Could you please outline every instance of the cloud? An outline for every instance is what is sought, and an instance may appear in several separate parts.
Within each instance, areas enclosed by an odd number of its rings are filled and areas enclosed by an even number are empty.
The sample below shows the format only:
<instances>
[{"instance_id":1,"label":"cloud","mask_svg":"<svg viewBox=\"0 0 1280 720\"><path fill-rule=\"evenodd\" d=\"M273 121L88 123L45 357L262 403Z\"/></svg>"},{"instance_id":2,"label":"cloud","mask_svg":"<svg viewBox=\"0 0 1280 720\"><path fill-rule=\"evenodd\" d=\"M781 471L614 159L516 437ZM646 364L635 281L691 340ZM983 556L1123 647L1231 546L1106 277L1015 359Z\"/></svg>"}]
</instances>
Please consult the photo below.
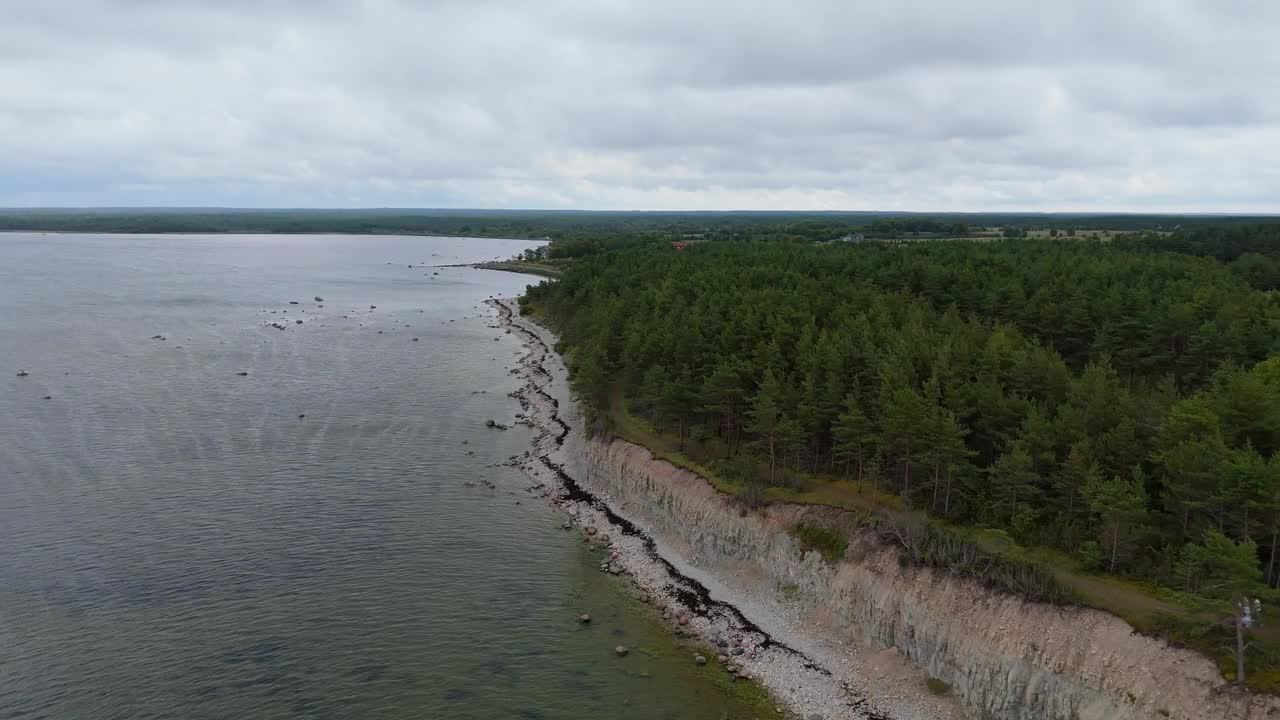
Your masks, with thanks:
<instances>
[{"instance_id":1,"label":"cloud","mask_svg":"<svg viewBox=\"0 0 1280 720\"><path fill-rule=\"evenodd\" d=\"M996 210L1274 211L1280 180L1269 168L1280 161L1280 50L1266 34L1280 22L1280 6L1244 0L1032 3L986 0L963 3L917 0L744 2L589 0L47 0L5 3L0 31L0 205L167 205Z\"/></svg>"}]
</instances>

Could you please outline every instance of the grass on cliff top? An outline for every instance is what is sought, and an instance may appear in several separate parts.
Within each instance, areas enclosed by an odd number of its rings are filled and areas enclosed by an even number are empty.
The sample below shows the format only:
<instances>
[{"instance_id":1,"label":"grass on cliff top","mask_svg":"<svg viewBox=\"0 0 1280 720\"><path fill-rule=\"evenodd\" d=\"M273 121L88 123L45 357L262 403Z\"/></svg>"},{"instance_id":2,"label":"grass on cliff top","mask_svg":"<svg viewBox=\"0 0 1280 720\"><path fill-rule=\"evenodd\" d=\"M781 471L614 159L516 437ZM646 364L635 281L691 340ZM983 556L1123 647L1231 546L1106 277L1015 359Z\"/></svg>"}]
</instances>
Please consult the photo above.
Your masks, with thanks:
<instances>
[{"instance_id":1,"label":"grass on cliff top","mask_svg":"<svg viewBox=\"0 0 1280 720\"><path fill-rule=\"evenodd\" d=\"M1051 548L1021 546L1002 530L956 525L904 507L897 496L839 478L805 474L801 489L769 487L758 502L782 502L834 507L867 515L888 513L900 518L908 517L953 538L969 541L985 552L1009 562L1012 568L1046 568L1076 603L1115 614L1141 632L1199 652L1215 661L1227 679L1235 678L1233 660L1223 647L1231 634L1220 609L1171 590L1114 576L1088 572L1071 555ZM699 449L690 440L682 451L675 435L655 431L647 421L628 412L621 396L614 396L608 424L615 435L648 448L654 456L703 476L721 492L743 497L747 487L716 472L706 458L722 453L724 447ZM1253 632L1254 647L1250 649L1248 687L1268 693L1280 693L1280 623L1264 624ZM828 556L836 547L825 538L810 546ZM830 533L828 529L814 528L803 533ZM807 541L793 529L803 545Z\"/></svg>"}]
</instances>

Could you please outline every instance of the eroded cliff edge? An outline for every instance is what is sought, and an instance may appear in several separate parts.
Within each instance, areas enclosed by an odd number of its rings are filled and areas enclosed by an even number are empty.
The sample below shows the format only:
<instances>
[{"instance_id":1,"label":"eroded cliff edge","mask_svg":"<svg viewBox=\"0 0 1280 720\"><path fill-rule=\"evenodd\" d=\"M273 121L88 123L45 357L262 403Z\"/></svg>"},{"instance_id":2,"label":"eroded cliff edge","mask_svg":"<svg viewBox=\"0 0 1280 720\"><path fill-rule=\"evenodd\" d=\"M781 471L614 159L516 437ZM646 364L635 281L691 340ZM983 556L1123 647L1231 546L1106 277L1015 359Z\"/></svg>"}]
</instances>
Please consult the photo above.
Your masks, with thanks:
<instances>
[{"instance_id":1,"label":"eroded cliff edge","mask_svg":"<svg viewBox=\"0 0 1280 720\"><path fill-rule=\"evenodd\" d=\"M748 512L701 477L655 457L646 449L623 440L576 439L566 445L584 484L702 572L753 602L786 606L808 633L864 648L893 647L917 667L945 683L977 716L1013 720L1195 720L1280 718L1280 699L1236 690L1205 657L1138 634L1123 620L1099 611L1031 603L934 570L900 566L897 553L868 534L860 535L839 563L827 563L815 553L804 555L787 530L801 521L836 526L848 521L838 509L779 504Z\"/></svg>"},{"instance_id":2,"label":"eroded cliff edge","mask_svg":"<svg viewBox=\"0 0 1280 720\"><path fill-rule=\"evenodd\" d=\"M586 438L564 380L565 367L550 349L555 335L515 313L514 303L498 303L503 319L536 344L525 371L537 400L546 401L554 442L545 443L548 467L570 471L580 486L633 523L656 543L663 557L815 661L837 680L877 696L888 717L952 717L951 707L893 696L893 687L921 682L917 670L947 683L973 718L1009 720L1160 720L1252 720L1280 717L1280 698L1238 690L1226 682L1212 662L1198 654L1134 632L1126 622L1105 612L1033 603L936 570L901 566L896 549L885 547L869 530L858 536L839 563L827 563L816 551L804 554L787 530L800 521L830 527L857 527L857 519L835 508L778 503L750 512L701 477L655 457L645 448L619 439ZM850 718L867 714L850 710Z\"/></svg>"}]
</instances>

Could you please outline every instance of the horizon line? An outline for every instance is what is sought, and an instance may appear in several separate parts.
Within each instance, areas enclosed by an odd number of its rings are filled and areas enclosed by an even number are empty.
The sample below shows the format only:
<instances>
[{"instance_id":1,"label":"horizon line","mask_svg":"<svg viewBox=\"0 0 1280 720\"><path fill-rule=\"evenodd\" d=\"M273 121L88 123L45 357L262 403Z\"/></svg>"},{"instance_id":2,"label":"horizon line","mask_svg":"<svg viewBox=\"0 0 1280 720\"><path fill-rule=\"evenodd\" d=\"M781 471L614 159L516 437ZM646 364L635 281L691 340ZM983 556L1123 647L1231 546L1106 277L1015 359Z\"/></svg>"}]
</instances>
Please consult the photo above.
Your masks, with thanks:
<instances>
[{"instance_id":1,"label":"horizon line","mask_svg":"<svg viewBox=\"0 0 1280 720\"><path fill-rule=\"evenodd\" d=\"M713 214L798 215L980 215L1163 216L1186 217L1280 217L1280 212L1106 210L850 210L706 209L628 209L453 207L377 206L290 207L286 206L258 207L207 205L97 205L69 206L0 206L0 213L15 212L101 212L138 211L161 212L170 211L243 212L368 212L457 213L618 214L667 214L690 215Z\"/></svg>"}]
</instances>

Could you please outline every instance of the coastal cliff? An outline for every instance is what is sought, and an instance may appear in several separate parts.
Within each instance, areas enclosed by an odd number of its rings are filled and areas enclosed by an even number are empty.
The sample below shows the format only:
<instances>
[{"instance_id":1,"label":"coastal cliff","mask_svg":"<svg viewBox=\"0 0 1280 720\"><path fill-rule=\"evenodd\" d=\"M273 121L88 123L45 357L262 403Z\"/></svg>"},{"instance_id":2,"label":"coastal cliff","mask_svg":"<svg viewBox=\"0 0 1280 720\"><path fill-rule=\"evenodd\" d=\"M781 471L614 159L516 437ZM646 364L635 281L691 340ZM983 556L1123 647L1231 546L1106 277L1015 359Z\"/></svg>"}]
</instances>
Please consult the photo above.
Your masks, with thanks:
<instances>
[{"instance_id":1,"label":"coastal cliff","mask_svg":"<svg viewBox=\"0 0 1280 720\"><path fill-rule=\"evenodd\" d=\"M844 510L776 503L747 513L736 500L717 491L704 478L653 456L646 448L621 440L583 439L569 444L584 484L672 550L735 592L751 596L756 602L791 606L811 634L842 640L866 649L894 648L931 677L943 681L976 717L1010 720L1231 720L1280 717L1280 700L1234 689L1207 658L1136 633L1123 620L1099 611L1031 603L934 570L901 566L896 551L879 543L869 532L858 537L839 561L828 563L815 552L805 554L787 530L800 522L839 525Z\"/></svg>"},{"instance_id":2,"label":"coastal cliff","mask_svg":"<svg viewBox=\"0 0 1280 720\"><path fill-rule=\"evenodd\" d=\"M1137 633L1120 618L1097 610L1029 602L945 572L901 564L898 550L885 544L850 513L833 507L776 503L751 511L698 475L654 456L647 448L619 439L586 436L550 331L515 314L512 304L497 303L501 321L525 338L529 352L515 372L528 382L520 392L542 432L534 450L517 460L533 477L562 487L549 495L582 526L614 527L613 545L633 582L676 614L693 609L691 627L709 639L728 631L751 637L757 645L744 662L770 691L804 717L898 720L969 718L989 720L1280 720L1280 699L1237 689L1204 656ZM843 556L831 562L815 551L806 552L790 532L798 523L849 530L852 540ZM692 583L714 609L681 598ZM938 698L923 690L928 683L942 690Z\"/></svg>"}]
</instances>

